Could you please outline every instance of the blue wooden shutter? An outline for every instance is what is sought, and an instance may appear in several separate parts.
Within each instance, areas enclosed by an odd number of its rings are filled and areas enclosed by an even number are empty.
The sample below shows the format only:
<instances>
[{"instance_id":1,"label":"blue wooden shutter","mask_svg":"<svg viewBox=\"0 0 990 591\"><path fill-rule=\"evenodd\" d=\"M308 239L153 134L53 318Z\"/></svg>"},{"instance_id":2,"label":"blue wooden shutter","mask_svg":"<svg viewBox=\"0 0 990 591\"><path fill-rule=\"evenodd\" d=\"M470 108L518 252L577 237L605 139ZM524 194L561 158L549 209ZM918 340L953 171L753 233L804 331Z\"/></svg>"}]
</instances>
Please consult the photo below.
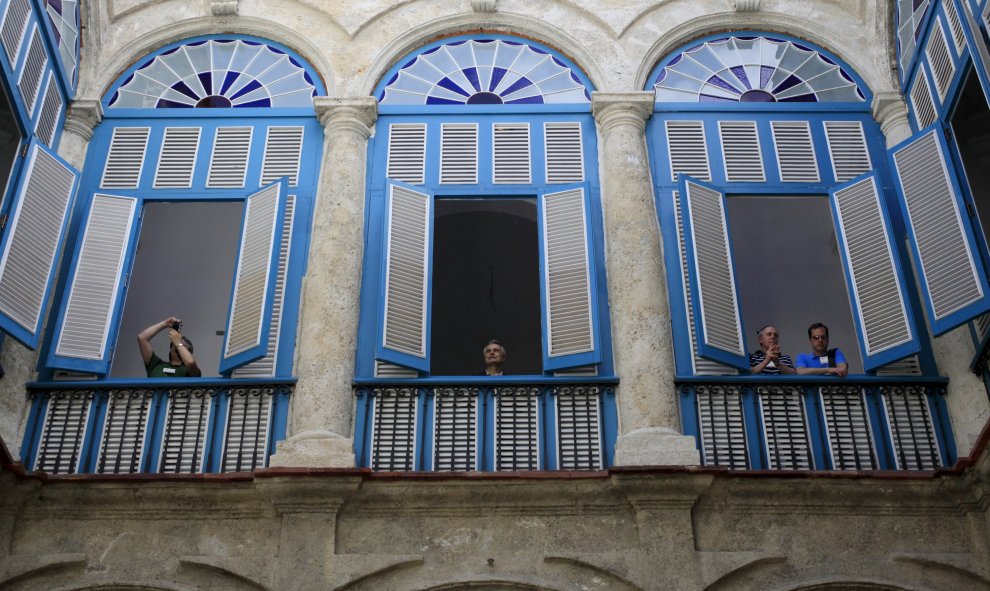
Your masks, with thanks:
<instances>
[{"instance_id":1,"label":"blue wooden shutter","mask_svg":"<svg viewBox=\"0 0 990 591\"><path fill-rule=\"evenodd\" d=\"M286 203L287 180L283 178L248 196L245 200L245 209L232 289L231 302L219 371L223 374L264 357L267 351L277 274L277 270Z\"/></svg>"},{"instance_id":2,"label":"blue wooden shutter","mask_svg":"<svg viewBox=\"0 0 990 591\"><path fill-rule=\"evenodd\" d=\"M25 165L10 208L8 228L0 243L0 328L32 349L36 347L44 309L49 296L59 251L63 242L67 219L77 187L79 173L36 140L31 142Z\"/></svg>"},{"instance_id":3,"label":"blue wooden shutter","mask_svg":"<svg viewBox=\"0 0 990 591\"><path fill-rule=\"evenodd\" d=\"M909 234L925 298L928 316L934 335L942 334L990 309L986 271L980 261L972 226L954 168L948 157L947 145L938 125L917 134L889 151Z\"/></svg>"},{"instance_id":4,"label":"blue wooden shutter","mask_svg":"<svg viewBox=\"0 0 990 591\"><path fill-rule=\"evenodd\" d=\"M695 308L694 314L698 353L701 357L748 371L749 365L744 342L741 309L738 298L729 236L724 193L682 174L680 194L689 283Z\"/></svg>"},{"instance_id":5,"label":"blue wooden shutter","mask_svg":"<svg viewBox=\"0 0 990 591\"><path fill-rule=\"evenodd\" d=\"M49 355L48 365L57 368L101 374L107 373L110 365L113 330L117 323L117 311L123 298L123 285L132 245L137 232L137 220L140 209L140 199L131 196L94 193L89 212L79 237L69 278Z\"/></svg>"},{"instance_id":6,"label":"blue wooden shutter","mask_svg":"<svg viewBox=\"0 0 990 591\"><path fill-rule=\"evenodd\" d=\"M919 345L909 301L904 294L905 283L897 263L889 219L878 188L875 172L833 189L830 194L838 242L842 257L853 315L856 322L865 369L871 370L919 351Z\"/></svg>"},{"instance_id":7,"label":"blue wooden shutter","mask_svg":"<svg viewBox=\"0 0 990 591\"><path fill-rule=\"evenodd\" d=\"M429 350L432 236L433 226L432 193L390 180L388 184L387 212L384 250L386 258L381 299L383 305L376 356L380 360L416 369L425 372L429 372Z\"/></svg>"},{"instance_id":8,"label":"blue wooden shutter","mask_svg":"<svg viewBox=\"0 0 990 591\"><path fill-rule=\"evenodd\" d=\"M539 211L541 291L543 331L543 371L558 370L601 362L601 350L597 324L596 287L596 276L591 267L591 242L589 193L587 183L541 195Z\"/></svg>"}]
</instances>

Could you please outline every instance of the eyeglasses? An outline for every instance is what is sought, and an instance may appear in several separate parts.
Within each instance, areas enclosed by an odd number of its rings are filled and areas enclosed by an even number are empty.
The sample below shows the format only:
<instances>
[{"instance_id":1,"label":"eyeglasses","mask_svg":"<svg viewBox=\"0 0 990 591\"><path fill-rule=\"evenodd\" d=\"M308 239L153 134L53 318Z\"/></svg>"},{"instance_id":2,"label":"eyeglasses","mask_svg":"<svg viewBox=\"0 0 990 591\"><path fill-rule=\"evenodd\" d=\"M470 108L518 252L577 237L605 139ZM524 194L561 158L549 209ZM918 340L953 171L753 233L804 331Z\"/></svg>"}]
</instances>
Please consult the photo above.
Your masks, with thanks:
<instances>
[{"instance_id":1,"label":"eyeglasses","mask_svg":"<svg viewBox=\"0 0 990 591\"><path fill-rule=\"evenodd\" d=\"M826 335L814 335L810 337L813 340L828 340L828 336Z\"/></svg>"}]
</instances>

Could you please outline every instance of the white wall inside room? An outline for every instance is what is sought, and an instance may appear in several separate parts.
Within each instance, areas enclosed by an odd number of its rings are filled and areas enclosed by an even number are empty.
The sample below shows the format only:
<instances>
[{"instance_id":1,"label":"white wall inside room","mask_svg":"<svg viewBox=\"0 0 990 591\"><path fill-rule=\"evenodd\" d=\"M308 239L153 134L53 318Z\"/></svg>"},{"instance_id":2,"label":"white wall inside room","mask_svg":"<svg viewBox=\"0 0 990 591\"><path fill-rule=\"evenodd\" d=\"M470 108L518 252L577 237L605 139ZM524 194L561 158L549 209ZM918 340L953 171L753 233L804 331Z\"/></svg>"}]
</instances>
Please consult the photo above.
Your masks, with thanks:
<instances>
[{"instance_id":1,"label":"white wall inside room","mask_svg":"<svg viewBox=\"0 0 990 591\"><path fill-rule=\"evenodd\" d=\"M138 248L133 265L110 376L114 378L142 378L147 375L136 343L136 335L146 327L173 315L183 319L182 333L194 343L195 357L204 377L218 376L219 360L228 311L235 260L243 211L243 202L146 203ZM158 356L167 360L168 346L167 331L162 331L151 342Z\"/></svg>"},{"instance_id":2,"label":"white wall inside room","mask_svg":"<svg viewBox=\"0 0 990 591\"><path fill-rule=\"evenodd\" d=\"M756 332L762 326L772 324L778 328L782 352L796 359L797 353L811 351L806 330L811 323L822 322L830 328L830 347L839 347L846 356L852 373L862 373L863 369L829 203L826 197L736 197L727 198L730 234L743 317L747 350L759 349Z\"/></svg>"}]
</instances>

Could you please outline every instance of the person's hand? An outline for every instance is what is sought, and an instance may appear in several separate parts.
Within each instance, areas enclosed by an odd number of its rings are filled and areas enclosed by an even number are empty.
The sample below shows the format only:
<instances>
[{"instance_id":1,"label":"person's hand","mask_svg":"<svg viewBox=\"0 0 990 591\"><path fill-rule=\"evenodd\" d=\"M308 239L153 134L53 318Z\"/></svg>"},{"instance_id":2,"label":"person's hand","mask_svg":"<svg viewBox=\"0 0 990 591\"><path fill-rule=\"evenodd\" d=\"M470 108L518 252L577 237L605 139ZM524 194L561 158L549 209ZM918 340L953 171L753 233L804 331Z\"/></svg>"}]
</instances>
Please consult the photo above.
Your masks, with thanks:
<instances>
[{"instance_id":1,"label":"person's hand","mask_svg":"<svg viewBox=\"0 0 990 591\"><path fill-rule=\"evenodd\" d=\"M170 316L161 322L163 327L171 327L174 323L181 322L180 319L174 316Z\"/></svg>"},{"instance_id":2,"label":"person's hand","mask_svg":"<svg viewBox=\"0 0 990 591\"><path fill-rule=\"evenodd\" d=\"M771 345L768 349L766 353L767 358L773 361L779 360L780 352L779 345Z\"/></svg>"},{"instance_id":3,"label":"person's hand","mask_svg":"<svg viewBox=\"0 0 990 591\"><path fill-rule=\"evenodd\" d=\"M182 341L182 335L176 330L170 327L168 334L169 339L173 345L178 346Z\"/></svg>"}]
</instances>

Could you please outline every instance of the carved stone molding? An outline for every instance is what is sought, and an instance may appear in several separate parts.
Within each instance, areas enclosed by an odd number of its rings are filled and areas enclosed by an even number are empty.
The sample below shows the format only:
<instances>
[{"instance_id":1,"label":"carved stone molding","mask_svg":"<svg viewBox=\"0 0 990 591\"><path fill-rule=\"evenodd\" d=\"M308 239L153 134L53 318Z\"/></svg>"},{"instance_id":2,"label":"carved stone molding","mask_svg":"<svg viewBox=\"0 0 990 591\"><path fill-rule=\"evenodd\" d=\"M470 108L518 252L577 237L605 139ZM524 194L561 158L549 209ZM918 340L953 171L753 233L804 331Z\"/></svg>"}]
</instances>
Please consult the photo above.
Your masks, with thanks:
<instances>
[{"instance_id":1,"label":"carved stone molding","mask_svg":"<svg viewBox=\"0 0 990 591\"><path fill-rule=\"evenodd\" d=\"M871 106L874 117L878 122L887 140L888 147L894 145L907 138L911 132L908 116L908 110L901 93L890 91L888 92L879 92L875 94Z\"/></svg>"},{"instance_id":2,"label":"carved stone molding","mask_svg":"<svg viewBox=\"0 0 990 591\"><path fill-rule=\"evenodd\" d=\"M77 135L88 142L92 137L94 128L101 122L103 116L102 105L99 100L77 100L70 105L67 112L65 124L65 129Z\"/></svg>"},{"instance_id":3,"label":"carved stone molding","mask_svg":"<svg viewBox=\"0 0 990 591\"><path fill-rule=\"evenodd\" d=\"M235 16L238 14L239 4L239 0L211 0L210 6L212 15L217 17L228 16Z\"/></svg>"},{"instance_id":4,"label":"carved stone molding","mask_svg":"<svg viewBox=\"0 0 990 591\"><path fill-rule=\"evenodd\" d=\"M617 126L626 125L631 125L640 129L645 129L645 122L653 112L655 96L653 91L606 93L596 91L592 93L592 112L602 131L606 132Z\"/></svg>"},{"instance_id":5,"label":"carved stone molding","mask_svg":"<svg viewBox=\"0 0 990 591\"><path fill-rule=\"evenodd\" d=\"M761 0L735 0L734 5L736 12L757 12L760 8Z\"/></svg>"},{"instance_id":6,"label":"carved stone molding","mask_svg":"<svg viewBox=\"0 0 990 591\"><path fill-rule=\"evenodd\" d=\"M372 97L348 98L322 97L315 97L314 106L317 115L326 132L341 130L348 130L362 136L366 139L371 136L372 128L377 118L377 101Z\"/></svg>"},{"instance_id":7,"label":"carved stone molding","mask_svg":"<svg viewBox=\"0 0 990 591\"><path fill-rule=\"evenodd\" d=\"M480 13L494 13L497 9L497 0L471 0L472 11Z\"/></svg>"}]
</instances>

